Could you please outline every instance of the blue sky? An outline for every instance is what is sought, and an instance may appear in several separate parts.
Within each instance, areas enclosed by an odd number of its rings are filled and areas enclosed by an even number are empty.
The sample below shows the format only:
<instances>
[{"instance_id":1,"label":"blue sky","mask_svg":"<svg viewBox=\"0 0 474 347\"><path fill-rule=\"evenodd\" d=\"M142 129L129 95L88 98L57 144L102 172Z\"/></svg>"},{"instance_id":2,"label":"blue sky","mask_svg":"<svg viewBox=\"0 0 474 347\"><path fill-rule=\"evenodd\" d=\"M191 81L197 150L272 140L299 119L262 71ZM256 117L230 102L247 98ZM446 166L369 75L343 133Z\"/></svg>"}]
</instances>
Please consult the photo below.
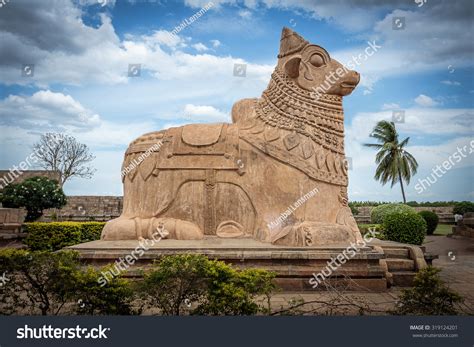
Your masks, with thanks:
<instances>
[{"instance_id":1,"label":"blue sky","mask_svg":"<svg viewBox=\"0 0 474 347\"><path fill-rule=\"evenodd\" d=\"M417 181L431 174L431 170L473 139L474 49L472 42L473 28L473 1L401 1L218 0L153 1L97 0L12 0L0 9L0 169L8 169L30 155L32 145L42 133L49 131L67 132L89 146L96 157L92 165L98 170L91 180L73 179L64 186L66 193L72 195L122 195L120 171L123 154L129 142L143 133L188 123L230 121L230 111L234 102L244 97L260 97L276 64L281 30L286 25L313 43L323 46L331 55L343 64L363 51L371 41L382 47L355 69L361 73L361 82L355 91L344 99L346 135L346 155L352 158L353 167L350 173L349 195L351 200L401 200L399 187L382 186L372 178L375 170L374 152L363 146L377 120L391 120L393 110L405 110L405 123L396 124L402 138L410 136L409 150L419 161L419 172L406 189L408 200L474 200L473 170L474 156L469 154L420 195L414 188ZM167 33L205 6L210 7L200 18L171 38ZM247 77L233 77L234 63L247 64ZM129 64L141 64L140 77L128 77ZM393 17L405 17L405 27L401 30L393 30ZM21 69L24 64L34 64L33 76L22 76Z\"/></svg>"}]
</instances>

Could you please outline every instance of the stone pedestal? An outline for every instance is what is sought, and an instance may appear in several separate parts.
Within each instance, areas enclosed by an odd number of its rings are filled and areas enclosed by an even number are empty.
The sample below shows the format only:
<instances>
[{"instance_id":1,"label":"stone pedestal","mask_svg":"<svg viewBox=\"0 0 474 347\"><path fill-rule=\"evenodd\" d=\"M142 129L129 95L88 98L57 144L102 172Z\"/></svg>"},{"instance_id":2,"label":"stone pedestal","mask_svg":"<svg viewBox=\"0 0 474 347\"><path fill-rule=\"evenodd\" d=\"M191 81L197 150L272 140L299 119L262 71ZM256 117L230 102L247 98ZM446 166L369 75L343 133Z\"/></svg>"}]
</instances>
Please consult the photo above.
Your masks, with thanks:
<instances>
[{"instance_id":1,"label":"stone pedestal","mask_svg":"<svg viewBox=\"0 0 474 347\"><path fill-rule=\"evenodd\" d=\"M139 276L139 270L149 267L152 262L164 255L179 254L204 254L210 258L224 261L238 268L260 268L276 272L276 282L283 291L303 291L324 290L327 284L346 290L367 291L383 291L387 289L387 280L386 271L380 261L385 257L384 252L380 248L369 246L362 248L344 264L332 272L325 285L321 283L315 290L309 282L313 275L325 269L330 261L344 251L348 245L344 244L327 247L300 247L278 246L257 241L249 238L231 239L223 239L216 237L207 237L202 240L162 240L156 243L143 253L127 270L125 276ZM93 266L100 266L113 263L130 255L140 243L134 240L126 241L95 241L68 247L79 252L82 259Z\"/></svg>"}]
</instances>

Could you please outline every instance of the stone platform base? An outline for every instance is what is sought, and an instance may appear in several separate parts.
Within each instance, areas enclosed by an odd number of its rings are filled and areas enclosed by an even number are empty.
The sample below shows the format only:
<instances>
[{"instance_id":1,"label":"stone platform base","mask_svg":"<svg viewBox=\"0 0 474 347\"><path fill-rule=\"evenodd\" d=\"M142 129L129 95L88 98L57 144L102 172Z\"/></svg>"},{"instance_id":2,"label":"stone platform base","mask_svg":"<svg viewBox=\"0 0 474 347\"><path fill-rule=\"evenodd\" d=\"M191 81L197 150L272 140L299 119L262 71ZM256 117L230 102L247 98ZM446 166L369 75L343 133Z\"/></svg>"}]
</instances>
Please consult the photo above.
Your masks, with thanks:
<instances>
[{"instance_id":1,"label":"stone platform base","mask_svg":"<svg viewBox=\"0 0 474 347\"><path fill-rule=\"evenodd\" d=\"M328 263L344 251L349 245L336 245L328 247L297 247L277 246L250 239L224 239L216 237L208 237L200 241L174 240L162 240L154 244L140 257L136 251L137 261L132 256L132 251L139 246L139 242L134 240L120 241L94 241L67 247L79 252L82 259L93 266L102 266L123 260L123 264L134 264L129 267L121 265L123 269L127 267L126 276L138 276L139 270L149 267L153 260L165 255L180 254L203 254L212 259L222 260L238 268L262 268L276 273L276 284L284 291L311 291L325 289L329 285L346 290L369 291L385 291L387 287L387 280L386 271L380 261L386 256L380 248L370 246L362 248L342 266L333 271L329 279L319 285L315 290L309 282L313 275L323 270L328 274Z\"/></svg>"}]
</instances>

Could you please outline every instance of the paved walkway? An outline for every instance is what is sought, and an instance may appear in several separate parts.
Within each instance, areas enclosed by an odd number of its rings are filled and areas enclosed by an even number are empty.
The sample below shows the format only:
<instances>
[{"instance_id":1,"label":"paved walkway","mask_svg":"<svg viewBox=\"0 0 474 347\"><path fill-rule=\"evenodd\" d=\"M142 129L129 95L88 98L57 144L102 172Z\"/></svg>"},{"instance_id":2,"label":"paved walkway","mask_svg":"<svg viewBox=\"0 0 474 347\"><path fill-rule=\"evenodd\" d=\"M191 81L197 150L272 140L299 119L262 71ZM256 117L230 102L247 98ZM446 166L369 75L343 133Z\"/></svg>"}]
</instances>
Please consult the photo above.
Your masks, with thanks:
<instances>
[{"instance_id":1,"label":"paved walkway","mask_svg":"<svg viewBox=\"0 0 474 347\"><path fill-rule=\"evenodd\" d=\"M427 236L424 243L427 251L439 255L439 259L433 260L433 266L437 267L442 269L441 277L449 286L460 294L465 297L466 303L474 313L474 239L460 236L432 236Z\"/></svg>"},{"instance_id":2,"label":"paved walkway","mask_svg":"<svg viewBox=\"0 0 474 347\"><path fill-rule=\"evenodd\" d=\"M271 303L272 311L286 309L290 306L289 302L296 306L302 301L315 303L296 307L299 314L359 314L364 307L368 309L364 314L385 314L393 308L402 288L392 288L384 293L346 292L342 293L307 293L281 293L274 296ZM465 311L474 314L474 240L466 237L427 236L424 243L427 252L439 255L439 259L433 260L433 266L443 269L440 276L450 287L465 298Z\"/></svg>"}]
</instances>

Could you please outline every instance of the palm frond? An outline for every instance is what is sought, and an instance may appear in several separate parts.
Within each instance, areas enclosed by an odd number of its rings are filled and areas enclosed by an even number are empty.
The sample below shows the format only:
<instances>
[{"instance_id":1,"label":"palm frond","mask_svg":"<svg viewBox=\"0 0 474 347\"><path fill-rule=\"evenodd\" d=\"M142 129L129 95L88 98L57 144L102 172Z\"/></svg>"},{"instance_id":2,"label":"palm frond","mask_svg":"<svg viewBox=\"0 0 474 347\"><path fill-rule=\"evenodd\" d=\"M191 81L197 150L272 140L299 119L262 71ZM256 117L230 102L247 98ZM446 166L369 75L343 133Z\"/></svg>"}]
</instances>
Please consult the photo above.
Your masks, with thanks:
<instances>
[{"instance_id":1,"label":"palm frond","mask_svg":"<svg viewBox=\"0 0 474 347\"><path fill-rule=\"evenodd\" d=\"M364 144L365 147L378 149L374 160L377 165L374 178L379 181L384 185L390 181L391 187L400 182L400 179L409 183L412 176L417 173L418 164L416 160L405 148L409 144L410 136L399 142L399 136L394 123L386 121L380 121L374 128L370 136L375 139L378 143L370 143Z\"/></svg>"}]
</instances>

